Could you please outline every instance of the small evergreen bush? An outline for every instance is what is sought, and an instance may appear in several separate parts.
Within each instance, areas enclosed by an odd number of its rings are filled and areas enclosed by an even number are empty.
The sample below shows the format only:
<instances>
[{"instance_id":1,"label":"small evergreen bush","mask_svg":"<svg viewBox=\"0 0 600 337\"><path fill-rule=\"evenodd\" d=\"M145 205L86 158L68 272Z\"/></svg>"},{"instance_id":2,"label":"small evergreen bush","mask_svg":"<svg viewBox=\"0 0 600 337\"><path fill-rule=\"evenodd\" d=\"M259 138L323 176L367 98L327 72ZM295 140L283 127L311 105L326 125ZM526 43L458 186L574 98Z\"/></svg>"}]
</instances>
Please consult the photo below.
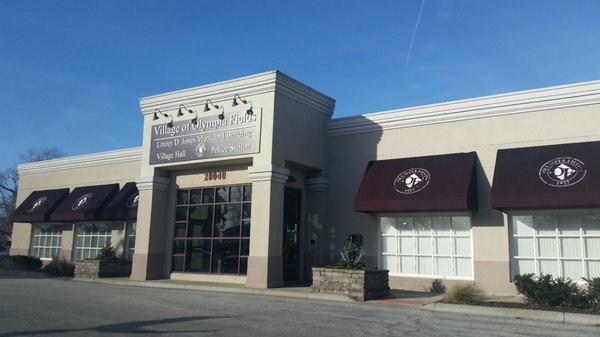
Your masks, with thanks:
<instances>
[{"instance_id":1,"label":"small evergreen bush","mask_svg":"<svg viewBox=\"0 0 600 337\"><path fill-rule=\"evenodd\" d=\"M119 260L114 249L111 245L108 245L103 248L102 249L100 253L96 256L95 260L112 261Z\"/></svg>"},{"instance_id":2,"label":"small evergreen bush","mask_svg":"<svg viewBox=\"0 0 600 337\"><path fill-rule=\"evenodd\" d=\"M434 279L436 280L432 281L431 287L429 288L430 292L437 293L445 293L446 291L446 287L442 281L438 279Z\"/></svg>"},{"instance_id":3,"label":"small evergreen bush","mask_svg":"<svg viewBox=\"0 0 600 337\"><path fill-rule=\"evenodd\" d=\"M594 277L596 278L588 279L584 278L584 279L588 284L587 295L588 293L591 310L592 309L596 311L600 311L600 277Z\"/></svg>"},{"instance_id":4,"label":"small evergreen bush","mask_svg":"<svg viewBox=\"0 0 600 337\"><path fill-rule=\"evenodd\" d=\"M473 285L458 285L453 287L442 297L441 301L446 303L465 304L479 304L484 302L488 299L485 293L481 290Z\"/></svg>"},{"instance_id":5,"label":"small evergreen bush","mask_svg":"<svg viewBox=\"0 0 600 337\"><path fill-rule=\"evenodd\" d=\"M42 262L40 258L32 256L18 255L13 256L2 256L0 260L0 269L17 270L29 270L36 271L40 269L42 265Z\"/></svg>"},{"instance_id":6,"label":"small evergreen bush","mask_svg":"<svg viewBox=\"0 0 600 337\"><path fill-rule=\"evenodd\" d=\"M524 296L527 303L538 305L551 306L558 306L585 309L600 310L600 278L584 279L588 284L587 289L582 289L573 281L568 278L558 277L553 279L552 275L544 275L536 276L533 274L516 275L514 281L518 292Z\"/></svg>"},{"instance_id":7,"label":"small evergreen bush","mask_svg":"<svg viewBox=\"0 0 600 337\"><path fill-rule=\"evenodd\" d=\"M569 306L579 301L576 298L580 292L576 284L569 279L561 278L563 277L554 278L550 275L541 275L537 277L533 274L516 275L514 281L518 292L525 296L526 302L531 304L553 306Z\"/></svg>"},{"instance_id":8,"label":"small evergreen bush","mask_svg":"<svg viewBox=\"0 0 600 337\"><path fill-rule=\"evenodd\" d=\"M74 264L70 262L65 260L64 258L60 258L54 257L50 263L46 264L43 268L43 270L54 276L73 276L75 268Z\"/></svg>"}]
</instances>

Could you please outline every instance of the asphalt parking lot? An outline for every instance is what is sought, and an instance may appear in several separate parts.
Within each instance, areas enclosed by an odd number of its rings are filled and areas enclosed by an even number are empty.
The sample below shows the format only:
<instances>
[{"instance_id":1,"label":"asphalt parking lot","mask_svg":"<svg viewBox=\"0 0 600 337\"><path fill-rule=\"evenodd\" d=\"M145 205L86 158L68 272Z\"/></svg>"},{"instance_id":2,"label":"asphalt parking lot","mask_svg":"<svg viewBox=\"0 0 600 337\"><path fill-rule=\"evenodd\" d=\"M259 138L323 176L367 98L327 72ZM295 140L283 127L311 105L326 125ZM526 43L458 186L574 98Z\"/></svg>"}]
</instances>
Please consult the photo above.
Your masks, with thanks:
<instances>
[{"instance_id":1,"label":"asphalt parking lot","mask_svg":"<svg viewBox=\"0 0 600 337\"><path fill-rule=\"evenodd\" d=\"M42 277L36 278L0 274L0 337L19 336L262 336L518 336L600 336L600 327L561 324L425 311L401 306L377 305L362 303L349 303L244 294L234 294L200 291L111 285Z\"/></svg>"}]
</instances>

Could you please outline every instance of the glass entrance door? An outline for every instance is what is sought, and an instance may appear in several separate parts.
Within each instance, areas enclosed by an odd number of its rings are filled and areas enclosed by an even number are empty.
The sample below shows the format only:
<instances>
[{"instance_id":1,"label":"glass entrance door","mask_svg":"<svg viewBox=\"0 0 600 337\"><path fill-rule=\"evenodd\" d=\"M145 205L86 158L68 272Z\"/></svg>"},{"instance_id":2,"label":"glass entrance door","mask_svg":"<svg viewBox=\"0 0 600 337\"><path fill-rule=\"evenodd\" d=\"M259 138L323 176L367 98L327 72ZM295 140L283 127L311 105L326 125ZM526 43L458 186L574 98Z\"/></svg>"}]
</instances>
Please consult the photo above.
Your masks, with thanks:
<instances>
[{"instance_id":1,"label":"glass entrance door","mask_svg":"<svg viewBox=\"0 0 600 337\"><path fill-rule=\"evenodd\" d=\"M284 193L284 218L283 224L284 228L283 233L284 237L283 240L283 276L285 282L295 281L299 281L299 259L300 255L299 240L301 213L301 190L286 187Z\"/></svg>"}]
</instances>

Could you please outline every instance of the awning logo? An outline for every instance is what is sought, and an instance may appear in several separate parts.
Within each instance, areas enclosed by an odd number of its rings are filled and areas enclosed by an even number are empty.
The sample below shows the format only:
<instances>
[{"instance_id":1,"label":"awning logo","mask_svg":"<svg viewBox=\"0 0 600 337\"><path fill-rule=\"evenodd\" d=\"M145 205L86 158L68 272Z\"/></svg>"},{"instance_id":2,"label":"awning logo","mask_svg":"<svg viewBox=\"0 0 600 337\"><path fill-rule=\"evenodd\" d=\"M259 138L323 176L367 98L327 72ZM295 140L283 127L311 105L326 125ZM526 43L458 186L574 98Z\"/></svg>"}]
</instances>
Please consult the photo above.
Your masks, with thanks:
<instances>
[{"instance_id":1,"label":"awning logo","mask_svg":"<svg viewBox=\"0 0 600 337\"><path fill-rule=\"evenodd\" d=\"M394 181L394 187L397 192L403 194L411 194L416 193L424 189L429 184L430 180L430 173L426 169L420 168L412 168L404 171L398 175Z\"/></svg>"},{"instance_id":2,"label":"awning logo","mask_svg":"<svg viewBox=\"0 0 600 337\"><path fill-rule=\"evenodd\" d=\"M130 195L126 202L126 207L131 208L137 207L139 202L139 192L135 192L134 194Z\"/></svg>"},{"instance_id":3,"label":"awning logo","mask_svg":"<svg viewBox=\"0 0 600 337\"><path fill-rule=\"evenodd\" d=\"M34 201L31 207L27 212L30 213L34 212L38 209L47 201L47 197L43 196Z\"/></svg>"},{"instance_id":4,"label":"awning logo","mask_svg":"<svg viewBox=\"0 0 600 337\"><path fill-rule=\"evenodd\" d=\"M583 162L575 158L569 157L558 157L547 162L542 165L539 171L539 178L546 184L553 187L566 187L574 185L580 182L585 176L587 172L585 165Z\"/></svg>"},{"instance_id":5,"label":"awning logo","mask_svg":"<svg viewBox=\"0 0 600 337\"><path fill-rule=\"evenodd\" d=\"M82 208L93 198L93 194L91 193L86 193L80 197L73 203L72 208L73 211L76 211Z\"/></svg>"}]
</instances>

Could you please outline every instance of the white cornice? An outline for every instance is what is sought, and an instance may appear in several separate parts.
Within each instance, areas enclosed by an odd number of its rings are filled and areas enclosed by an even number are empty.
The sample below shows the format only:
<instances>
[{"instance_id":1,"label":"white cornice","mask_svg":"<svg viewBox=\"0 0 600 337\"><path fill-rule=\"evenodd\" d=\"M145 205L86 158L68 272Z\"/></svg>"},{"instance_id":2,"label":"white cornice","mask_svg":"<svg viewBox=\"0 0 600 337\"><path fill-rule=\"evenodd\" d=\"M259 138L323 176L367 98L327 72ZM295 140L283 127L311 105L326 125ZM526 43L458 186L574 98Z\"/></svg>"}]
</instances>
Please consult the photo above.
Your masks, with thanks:
<instances>
[{"instance_id":1,"label":"white cornice","mask_svg":"<svg viewBox=\"0 0 600 337\"><path fill-rule=\"evenodd\" d=\"M141 177L136 180L136 186L140 191L147 190L164 191L168 191L170 182L169 178L157 176L151 176L149 177Z\"/></svg>"},{"instance_id":2,"label":"white cornice","mask_svg":"<svg viewBox=\"0 0 600 337\"><path fill-rule=\"evenodd\" d=\"M141 161L142 147L137 147L135 148L131 148L119 150L95 153L91 154L74 156L36 162L20 164L17 166L18 172L21 175L25 174L42 173L61 170L82 168L101 165L129 162L136 161Z\"/></svg>"},{"instance_id":3,"label":"white cornice","mask_svg":"<svg viewBox=\"0 0 600 337\"><path fill-rule=\"evenodd\" d=\"M278 92L307 105L329 116L333 113L333 109L335 105L335 100L301 83L278 71L270 71L253 75L207 85L160 94L139 99L140 108L143 114L151 114L157 108L163 111L176 110L181 103L190 106L203 105L208 98L215 102L226 100L232 100L234 95L238 94L244 98L254 95L271 92Z\"/></svg>"},{"instance_id":4,"label":"white cornice","mask_svg":"<svg viewBox=\"0 0 600 337\"><path fill-rule=\"evenodd\" d=\"M600 81L593 81L517 92L449 102L361 115L330 120L327 124L327 136L336 136L401 128L438 123L451 122L470 119L492 117L496 116L562 108L600 103Z\"/></svg>"},{"instance_id":5,"label":"white cornice","mask_svg":"<svg viewBox=\"0 0 600 337\"><path fill-rule=\"evenodd\" d=\"M329 179L328 179L324 177L316 177L314 178L307 178L305 181L305 185L307 193L308 192L328 192L330 184Z\"/></svg>"},{"instance_id":6,"label":"white cornice","mask_svg":"<svg viewBox=\"0 0 600 337\"><path fill-rule=\"evenodd\" d=\"M290 170L286 168L273 165L264 165L260 166L254 166L248 167L248 174L252 182L271 181L281 183L286 183L289 177Z\"/></svg>"}]
</instances>

